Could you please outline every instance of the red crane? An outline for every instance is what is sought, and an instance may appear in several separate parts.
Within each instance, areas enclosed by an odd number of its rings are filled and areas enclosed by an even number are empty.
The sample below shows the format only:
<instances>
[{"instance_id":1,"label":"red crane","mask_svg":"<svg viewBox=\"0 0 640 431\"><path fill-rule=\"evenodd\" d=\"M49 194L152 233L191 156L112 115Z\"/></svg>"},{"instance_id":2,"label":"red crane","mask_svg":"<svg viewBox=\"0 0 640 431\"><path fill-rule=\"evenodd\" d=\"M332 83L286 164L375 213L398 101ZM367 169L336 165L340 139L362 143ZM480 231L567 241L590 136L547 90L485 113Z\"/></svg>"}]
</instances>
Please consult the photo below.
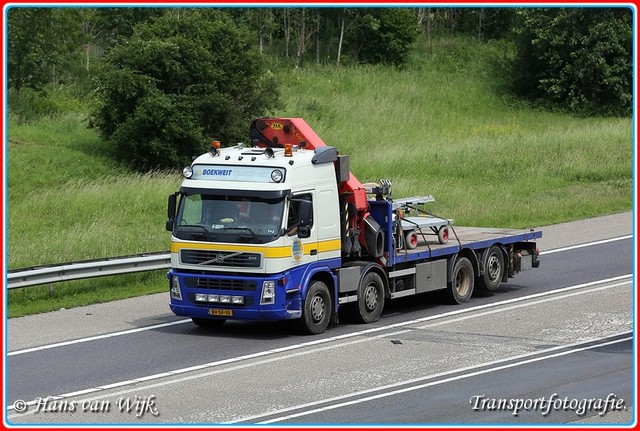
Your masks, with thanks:
<instances>
[{"instance_id":1,"label":"red crane","mask_svg":"<svg viewBox=\"0 0 640 431\"><path fill-rule=\"evenodd\" d=\"M343 231L343 253L359 255L360 249L356 244L352 244L355 248L348 246L345 251L345 238L353 234L357 235L360 245L366 248L369 254L379 257L382 253L382 234L378 225L369 214L369 204L367 200L367 188L349 171L348 180L339 182L338 189L340 197L345 199L349 206L343 209L348 216L348 225ZM258 118L251 125L249 135L254 146L274 148L284 148L288 151L295 147L311 150L327 146L303 118ZM373 238L371 232L373 223Z\"/></svg>"}]
</instances>

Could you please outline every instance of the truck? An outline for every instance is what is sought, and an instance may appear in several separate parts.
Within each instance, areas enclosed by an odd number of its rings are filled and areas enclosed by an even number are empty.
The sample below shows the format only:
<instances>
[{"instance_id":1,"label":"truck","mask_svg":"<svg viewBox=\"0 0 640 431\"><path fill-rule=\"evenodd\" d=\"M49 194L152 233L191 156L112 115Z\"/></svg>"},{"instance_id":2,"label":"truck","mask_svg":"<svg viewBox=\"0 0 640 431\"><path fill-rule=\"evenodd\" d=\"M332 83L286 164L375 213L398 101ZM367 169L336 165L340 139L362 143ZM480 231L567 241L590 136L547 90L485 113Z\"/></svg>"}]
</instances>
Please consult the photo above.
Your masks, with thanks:
<instances>
[{"instance_id":1,"label":"truck","mask_svg":"<svg viewBox=\"0 0 640 431\"><path fill-rule=\"evenodd\" d=\"M231 319L267 321L291 319L306 334L320 334L344 312L361 323L376 322L390 299L442 290L450 303L468 303L475 289L494 291L516 273L539 267L537 239L543 235L539 230L465 227L454 226L453 220L436 216L424 207L435 198L429 195L393 200L391 180L361 183L350 170L350 158L325 143L302 118L265 118L254 119L249 128L249 144L224 146L214 140L208 152L197 157L183 171L183 179L179 190L169 196L166 228L171 232L171 267L167 274L172 313L190 318L199 327L216 328Z\"/></svg>"}]
</instances>

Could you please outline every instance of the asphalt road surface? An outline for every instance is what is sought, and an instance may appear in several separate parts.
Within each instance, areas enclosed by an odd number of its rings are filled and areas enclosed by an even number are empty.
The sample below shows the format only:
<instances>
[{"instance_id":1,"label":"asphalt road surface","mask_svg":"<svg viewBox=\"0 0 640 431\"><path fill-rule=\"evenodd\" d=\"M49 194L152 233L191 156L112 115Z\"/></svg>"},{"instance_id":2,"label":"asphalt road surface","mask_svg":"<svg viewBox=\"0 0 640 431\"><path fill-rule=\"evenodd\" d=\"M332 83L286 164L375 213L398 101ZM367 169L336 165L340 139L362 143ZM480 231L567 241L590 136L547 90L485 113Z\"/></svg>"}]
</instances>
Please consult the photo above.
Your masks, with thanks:
<instances>
[{"instance_id":1,"label":"asphalt road surface","mask_svg":"<svg viewBox=\"0 0 640 431\"><path fill-rule=\"evenodd\" d=\"M11 424L206 424L235 423L296 424L428 425L503 424L516 425L574 423L629 424L635 421L635 297L633 293L634 247L631 213L543 228L541 268L517 275L493 294L477 295L468 304L450 307L438 293L389 301L379 322L365 326L342 321L319 336L299 336L288 323L227 322L222 329L207 331L169 313L166 293L9 320L6 325L5 390L5 420Z\"/></svg>"}]
</instances>

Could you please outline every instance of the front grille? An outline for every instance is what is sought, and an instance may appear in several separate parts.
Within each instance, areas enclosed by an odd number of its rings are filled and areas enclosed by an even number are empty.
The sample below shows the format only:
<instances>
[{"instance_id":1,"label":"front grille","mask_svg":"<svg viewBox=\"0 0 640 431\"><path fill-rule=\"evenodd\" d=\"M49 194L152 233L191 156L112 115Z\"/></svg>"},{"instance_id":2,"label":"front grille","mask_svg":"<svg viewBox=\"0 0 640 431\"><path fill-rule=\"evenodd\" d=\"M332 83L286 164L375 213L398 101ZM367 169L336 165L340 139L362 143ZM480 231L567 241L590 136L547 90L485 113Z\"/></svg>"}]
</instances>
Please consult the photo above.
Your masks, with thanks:
<instances>
[{"instance_id":1,"label":"front grille","mask_svg":"<svg viewBox=\"0 0 640 431\"><path fill-rule=\"evenodd\" d=\"M184 264L191 264L224 267L255 268L261 266L261 255L258 253L252 253L220 251L183 249L180 253L181 262Z\"/></svg>"},{"instance_id":2,"label":"front grille","mask_svg":"<svg viewBox=\"0 0 640 431\"><path fill-rule=\"evenodd\" d=\"M258 283L254 281L209 278L201 277L185 277L184 282L185 286L189 288L211 289L222 290L247 291L255 291Z\"/></svg>"}]
</instances>

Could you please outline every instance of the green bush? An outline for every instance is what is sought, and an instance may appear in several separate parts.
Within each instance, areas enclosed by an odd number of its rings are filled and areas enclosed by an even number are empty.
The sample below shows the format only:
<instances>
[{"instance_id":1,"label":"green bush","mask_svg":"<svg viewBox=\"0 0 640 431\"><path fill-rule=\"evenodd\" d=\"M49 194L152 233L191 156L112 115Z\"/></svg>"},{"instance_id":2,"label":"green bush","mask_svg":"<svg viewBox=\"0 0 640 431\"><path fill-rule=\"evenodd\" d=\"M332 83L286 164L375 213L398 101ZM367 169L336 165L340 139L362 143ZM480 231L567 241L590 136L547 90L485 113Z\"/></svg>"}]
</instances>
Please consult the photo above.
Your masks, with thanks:
<instances>
[{"instance_id":1,"label":"green bush","mask_svg":"<svg viewBox=\"0 0 640 431\"><path fill-rule=\"evenodd\" d=\"M519 11L520 25L516 26L518 54L513 71L514 88L518 94L534 99L542 100L572 111L584 114L609 115L630 115L632 107L632 11L627 8L560 8L556 9L527 9Z\"/></svg>"},{"instance_id":2,"label":"green bush","mask_svg":"<svg viewBox=\"0 0 640 431\"><path fill-rule=\"evenodd\" d=\"M347 44L350 48L354 57L361 62L373 64L388 64L398 66L404 64L410 53L414 42L418 34L418 30L415 15L411 9L397 8L380 8L378 9L370 9L358 20L358 24L353 32L348 33Z\"/></svg>"},{"instance_id":3,"label":"green bush","mask_svg":"<svg viewBox=\"0 0 640 431\"><path fill-rule=\"evenodd\" d=\"M91 124L99 130L102 136L113 141L120 159L141 170L177 167L189 162L192 156L202 153L213 138L226 143L235 143L246 138L249 124L253 118L263 115L278 104L278 94L276 84L266 70L264 58L252 44L250 31L238 26L223 12L212 10L180 10L138 27L132 37L108 52L97 74L98 108L92 113Z\"/></svg>"}]
</instances>

